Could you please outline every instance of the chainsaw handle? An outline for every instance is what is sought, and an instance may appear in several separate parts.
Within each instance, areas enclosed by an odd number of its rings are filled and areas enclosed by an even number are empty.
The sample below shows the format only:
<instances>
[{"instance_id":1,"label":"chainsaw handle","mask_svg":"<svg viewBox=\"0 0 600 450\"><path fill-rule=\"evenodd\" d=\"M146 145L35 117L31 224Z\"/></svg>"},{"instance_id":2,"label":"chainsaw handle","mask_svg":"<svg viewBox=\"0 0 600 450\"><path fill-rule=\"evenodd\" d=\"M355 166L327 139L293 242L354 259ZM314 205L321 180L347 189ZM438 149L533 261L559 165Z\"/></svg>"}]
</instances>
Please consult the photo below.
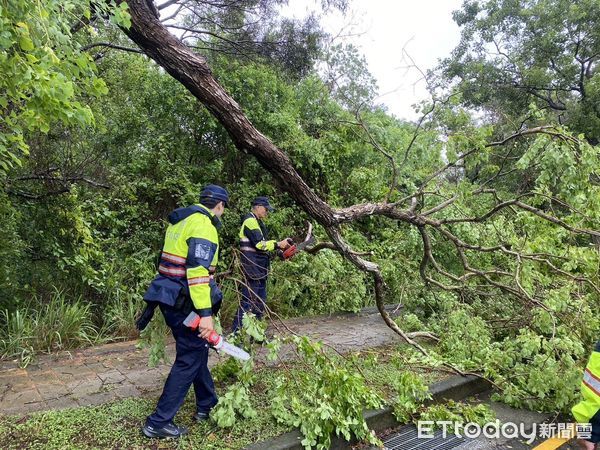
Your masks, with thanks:
<instances>
[{"instance_id":1,"label":"chainsaw handle","mask_svg":"<svg viewBox=\"0 0 600 450\"><path fill-rule=\"evenodd\" d=\"M290 246L285 250L283 251L282 256L284 260L290 259L297 251L297 247L295 244Z\"/></svg>"}]
</instances>

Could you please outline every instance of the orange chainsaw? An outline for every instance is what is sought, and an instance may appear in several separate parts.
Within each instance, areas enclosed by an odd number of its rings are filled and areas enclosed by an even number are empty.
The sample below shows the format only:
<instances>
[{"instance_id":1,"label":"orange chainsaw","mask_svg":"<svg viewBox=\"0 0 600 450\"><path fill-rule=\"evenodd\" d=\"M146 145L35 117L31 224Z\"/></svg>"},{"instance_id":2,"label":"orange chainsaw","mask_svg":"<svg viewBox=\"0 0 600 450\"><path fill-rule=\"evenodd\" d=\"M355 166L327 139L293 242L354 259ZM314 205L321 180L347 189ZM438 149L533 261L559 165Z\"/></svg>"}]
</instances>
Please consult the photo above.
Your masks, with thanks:
<instances>
[{"instance_id":1,"label":"orange chainsaw","mask_svg":"<svg viewBox=\"0 0 600 450\"><path fill-rule=\"evenodd\" d=\"M291 245L279 253L280 258L284 260L288 260L298 253L302 251L307 247L314 244L316 241L315 237L312 234L312 225L309 221L308 226L308 230L305 239L301 242L297 244L291 239L287 239L290 244Z\"/></svg>"}]
</instances>

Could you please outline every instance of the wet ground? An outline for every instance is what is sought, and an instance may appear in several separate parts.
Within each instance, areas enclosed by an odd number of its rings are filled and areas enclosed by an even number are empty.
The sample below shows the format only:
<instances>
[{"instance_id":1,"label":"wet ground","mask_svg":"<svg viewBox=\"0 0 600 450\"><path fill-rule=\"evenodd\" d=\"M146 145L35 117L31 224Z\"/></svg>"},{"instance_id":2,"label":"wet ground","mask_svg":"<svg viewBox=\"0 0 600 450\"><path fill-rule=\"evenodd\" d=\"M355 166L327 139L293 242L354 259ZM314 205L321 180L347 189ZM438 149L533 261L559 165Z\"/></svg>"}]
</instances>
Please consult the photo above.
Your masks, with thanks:
<instances>
[{"instance_id":1,"label":"wet ground","mask_svg":"<svg viewBox=\"0 0 600 450\"><path fill-rule=\"evenodd\" d=\"M52 355L44 355L25 369L19 368L17 361L0 361L0 411L5 414L22 414L37 411L98 404L129 397L134 397L159 392L170 369L170 363L151 368L147 366L148 350L136 349L137 341L128 341ZM387 327L374 308L368 308L357 314L343 314L293 319L273 322L268 333L283 335L291 332L316 338L342 352L380 346L400 341L399 337ZM174 343L168 343L167 350L170 360L174 359ZM208 366L216 364L220 358L212 351Z\"/></svg>"}]
</instances>

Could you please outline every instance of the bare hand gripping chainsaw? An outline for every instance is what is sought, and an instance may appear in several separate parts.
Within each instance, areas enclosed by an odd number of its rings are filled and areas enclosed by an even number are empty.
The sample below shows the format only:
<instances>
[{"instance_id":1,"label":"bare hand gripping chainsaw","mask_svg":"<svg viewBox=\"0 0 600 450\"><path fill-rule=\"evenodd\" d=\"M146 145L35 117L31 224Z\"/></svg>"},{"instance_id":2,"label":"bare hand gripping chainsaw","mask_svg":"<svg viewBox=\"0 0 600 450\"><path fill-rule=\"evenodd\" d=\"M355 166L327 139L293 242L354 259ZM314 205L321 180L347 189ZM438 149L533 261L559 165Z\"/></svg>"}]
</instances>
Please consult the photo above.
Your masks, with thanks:
<instances>
[{"instance_id":1,"label":"bare hand gripping chainsaw","mask_svg":"<svg viewBox=\"0 0 600 450\"><path fill-rule=\"evenodd\" d=\"M242 361L246 361L250 359L250 355L245 351L225 341L223 337L213 330L206 339L208 342L214 349L222 351ZM194 330L199 329L200 317L193 310L186 318L183 323L186 326Z\"/></svg>"}]
</instances>

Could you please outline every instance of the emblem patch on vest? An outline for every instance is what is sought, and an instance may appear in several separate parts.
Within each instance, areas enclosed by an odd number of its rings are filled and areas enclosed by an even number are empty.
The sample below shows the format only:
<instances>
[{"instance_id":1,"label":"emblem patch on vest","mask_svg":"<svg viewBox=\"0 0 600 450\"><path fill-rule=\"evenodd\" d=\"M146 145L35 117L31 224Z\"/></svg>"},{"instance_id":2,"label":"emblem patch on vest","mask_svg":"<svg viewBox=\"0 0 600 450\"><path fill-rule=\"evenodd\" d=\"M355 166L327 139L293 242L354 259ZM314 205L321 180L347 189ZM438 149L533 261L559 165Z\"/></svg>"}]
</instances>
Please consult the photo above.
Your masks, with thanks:
<instances>
[{"instance_id":1,"label":"emblem patch on vest","mask_svg":"<svg viewBox=\"0 0 600 450\"><path fill-rule=\"evenodd\" d=\"M208 261L210 258L210 253L211 247L209 244L197 243L195 247L195 253L194 255L195 259L202 261Z\"/></svg>"}]
</instances>

